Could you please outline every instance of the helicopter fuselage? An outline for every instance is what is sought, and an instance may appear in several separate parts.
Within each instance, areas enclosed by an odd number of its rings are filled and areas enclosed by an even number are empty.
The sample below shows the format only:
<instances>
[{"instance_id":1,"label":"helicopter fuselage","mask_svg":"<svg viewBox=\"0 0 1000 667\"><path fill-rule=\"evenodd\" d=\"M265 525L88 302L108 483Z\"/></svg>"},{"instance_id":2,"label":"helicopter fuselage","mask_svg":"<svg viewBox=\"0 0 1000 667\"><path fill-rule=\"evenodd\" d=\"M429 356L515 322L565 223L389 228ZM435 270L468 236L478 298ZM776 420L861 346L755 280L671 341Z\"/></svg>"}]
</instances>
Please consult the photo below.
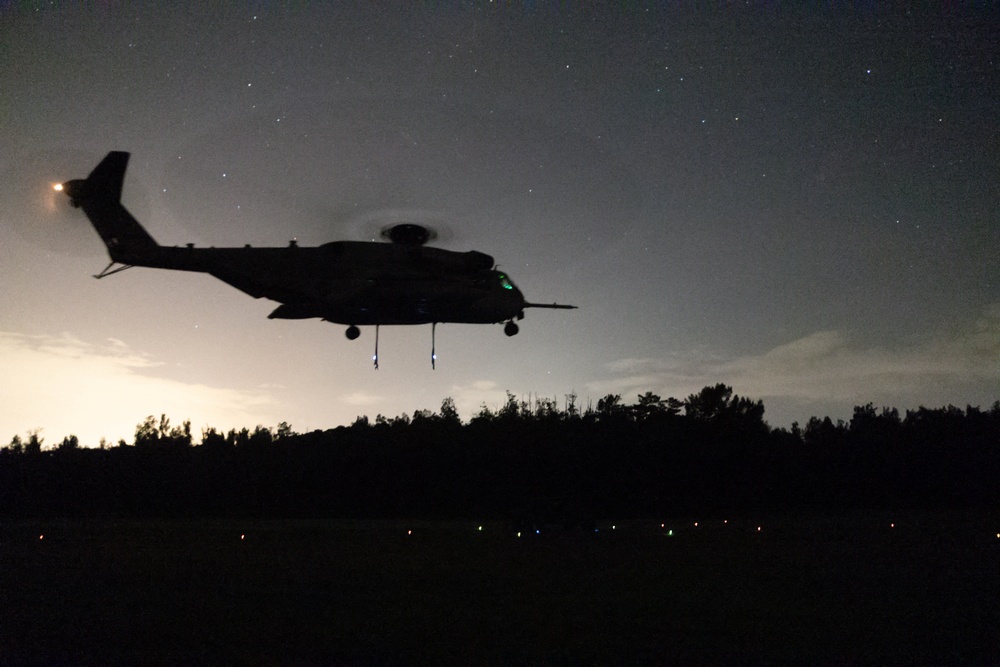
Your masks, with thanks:
<instances>
[{"instance_id":1,"label":"helicopter fuselage","mask_svg":"<svg viewBox=\"0 0 1000 667\"><path fill-rule=\"evenodd\" d=\"M315 318L346 325L455 323L497 323L520 317L526 302L521 292L503 273L493 269L493 257L476 251L458 252L423 246L410 247L378 242L336 241L316 247L300 247L294 244L280 248L231 248L159 247L136 253L116 253L115 261L129 265L207 273L254 297L271 299L282 304L268 316L277 319L300 319Z\"/></svg>"}]
</instances>

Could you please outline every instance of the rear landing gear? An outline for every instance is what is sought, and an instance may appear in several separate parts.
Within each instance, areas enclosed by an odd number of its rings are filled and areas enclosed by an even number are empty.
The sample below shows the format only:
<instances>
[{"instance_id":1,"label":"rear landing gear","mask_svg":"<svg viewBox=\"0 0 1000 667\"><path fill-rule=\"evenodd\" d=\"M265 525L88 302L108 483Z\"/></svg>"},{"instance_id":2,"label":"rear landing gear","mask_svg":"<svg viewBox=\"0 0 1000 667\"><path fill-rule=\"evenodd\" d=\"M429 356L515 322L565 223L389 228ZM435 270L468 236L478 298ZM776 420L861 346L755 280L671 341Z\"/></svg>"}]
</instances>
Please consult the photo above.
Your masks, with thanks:
<instances>
[{"instance_id":1,"label":"rear landing gear","mask_svg":"<svg viewBox=\"0 0 1000 667\"><path fill-rule=\"evenodd\" d=\"M510 321L505 324L504 328L504 332L506 336L510 337L515 335L518 333L519 329L518 325L512 321Z\"/></svg>"},{"instance_id":2,"label":"rear landing gear","mask_svg":"<svg viewBox=\"0 0 1000 667\"><path fill-rule=\"evenodd\" d=\"M351 325L346 329L345 334L348 340L356 340L360 335L360 330L357 326Z\"/></svg>"}]
</instances>

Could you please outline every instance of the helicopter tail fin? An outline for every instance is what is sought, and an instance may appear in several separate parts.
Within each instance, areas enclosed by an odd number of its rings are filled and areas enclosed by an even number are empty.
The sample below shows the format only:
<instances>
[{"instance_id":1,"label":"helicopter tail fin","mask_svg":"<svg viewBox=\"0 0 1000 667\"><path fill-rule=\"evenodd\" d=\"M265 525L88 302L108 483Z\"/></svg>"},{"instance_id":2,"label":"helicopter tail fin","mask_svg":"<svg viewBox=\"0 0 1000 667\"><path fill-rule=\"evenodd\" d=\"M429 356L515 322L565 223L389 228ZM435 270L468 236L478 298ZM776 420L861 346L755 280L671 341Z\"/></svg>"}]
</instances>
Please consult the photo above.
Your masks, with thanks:
<instances>
[{"instance_id":1,"label":"helicopter tail fin","mask_svg":"<svg viewBox=\"0 0 1000 667\"><path fill-rule=\"evenodd\" d=\"M107 247L112 261L124 264L140 264L143 255L159 247L157 243L120 202L124 177L130 154L126 152L114 151L109 153L91 172L85 180L77 179L62 184L61 189L69 196L73 206L82 208Z\"/></svg>"}]
</instances>

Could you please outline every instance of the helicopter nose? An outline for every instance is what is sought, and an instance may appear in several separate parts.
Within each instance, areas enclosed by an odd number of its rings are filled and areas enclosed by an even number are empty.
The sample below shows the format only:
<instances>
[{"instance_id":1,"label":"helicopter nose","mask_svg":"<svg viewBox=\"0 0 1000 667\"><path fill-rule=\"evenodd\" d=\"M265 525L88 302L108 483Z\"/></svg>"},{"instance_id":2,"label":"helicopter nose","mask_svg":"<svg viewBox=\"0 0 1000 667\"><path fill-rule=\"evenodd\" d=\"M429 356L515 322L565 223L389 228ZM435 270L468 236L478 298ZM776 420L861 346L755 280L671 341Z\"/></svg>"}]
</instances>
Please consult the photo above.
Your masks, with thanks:
<instances>
[{"instance_id":1,"label":"helicopter nose","mask_svg":"<svg viewBox=\"0 0 1000 667\"><path fill-rule=\"evenodd\" d=\"M515 286L512 286L512 288L509 292L509 300L516 305L518 309L521 309L526 302L522 292Z\"/></svg>"}]
</instances>

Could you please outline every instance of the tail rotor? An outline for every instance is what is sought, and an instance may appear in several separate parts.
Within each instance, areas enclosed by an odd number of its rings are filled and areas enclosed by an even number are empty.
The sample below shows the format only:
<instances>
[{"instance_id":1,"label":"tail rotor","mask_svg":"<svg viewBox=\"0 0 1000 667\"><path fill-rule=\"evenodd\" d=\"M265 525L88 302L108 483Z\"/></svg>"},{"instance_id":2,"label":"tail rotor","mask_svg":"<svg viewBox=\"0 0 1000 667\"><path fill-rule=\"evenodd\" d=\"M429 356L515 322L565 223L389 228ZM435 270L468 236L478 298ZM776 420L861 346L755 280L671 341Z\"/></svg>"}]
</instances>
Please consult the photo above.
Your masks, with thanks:
<instances>
[{"instance_id":1,"label":"tail rotor","mask_svg":"<svg viewBox=\"0 0 1000 667\"><path fill-rule=\"evenodd\" d=\"M66 177L84 173L99 160L101 156L79 151L49 151L18 154L0 178L0 200L4 201L4 206L0 208L0 225L23 242L46 251L80 257L100 255L100 249L91 226L74 210L71 197L66 197Z\"/></svg>"}]
</instances>

